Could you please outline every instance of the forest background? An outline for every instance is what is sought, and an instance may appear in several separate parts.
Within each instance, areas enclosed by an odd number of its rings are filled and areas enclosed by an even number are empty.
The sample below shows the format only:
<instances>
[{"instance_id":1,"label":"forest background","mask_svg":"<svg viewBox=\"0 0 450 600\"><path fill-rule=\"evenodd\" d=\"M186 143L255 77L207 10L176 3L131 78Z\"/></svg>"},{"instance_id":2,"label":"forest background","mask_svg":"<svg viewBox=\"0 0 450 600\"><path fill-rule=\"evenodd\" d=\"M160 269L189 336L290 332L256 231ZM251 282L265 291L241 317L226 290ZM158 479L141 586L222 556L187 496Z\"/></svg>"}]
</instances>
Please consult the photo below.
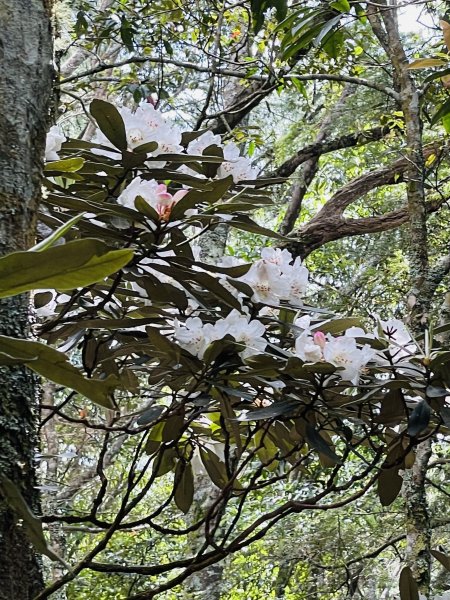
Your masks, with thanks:
<instances>
[{"instance_id":1,"label":"forest background","mask_svg":"<svg viewBox=\"0 0 450 600\"><path fill-rule=\"evenodd\" d=\"M48 3L30 0L13 7L0 0L0 17L9 27L1 40L4 111L0 118L1 275L0 518L0 599L142 598L331 600L349 598L446 598L449 591L448 445L449 327L448 140L450 128L449 68L450 28L445 3L327 2L98 0ZM357 347L343 359L360 362L356 376L345 377L345 361L324 351L336 335L357 327ZM209 340L193 316L217 328L235 310L244 318ZM133 114L152 114L157 123L149 134ZM137 177L148 184L129 201L128 185ZM32 311L25 291L34 289ZM256 319L266 328L256 336ZM289 295L280 282L290 279Z\"/></svg>"}]
</instances>

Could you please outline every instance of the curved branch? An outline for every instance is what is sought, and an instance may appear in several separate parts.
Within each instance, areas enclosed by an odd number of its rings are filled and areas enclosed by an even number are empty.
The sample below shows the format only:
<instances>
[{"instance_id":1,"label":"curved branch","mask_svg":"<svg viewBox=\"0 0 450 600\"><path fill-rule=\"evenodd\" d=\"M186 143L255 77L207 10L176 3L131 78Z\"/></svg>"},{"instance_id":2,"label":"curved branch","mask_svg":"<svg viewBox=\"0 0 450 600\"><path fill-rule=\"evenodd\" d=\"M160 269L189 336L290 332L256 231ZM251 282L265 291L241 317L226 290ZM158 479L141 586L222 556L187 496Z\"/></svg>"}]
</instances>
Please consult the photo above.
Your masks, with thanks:
<instances>
[{"instance_id":1,"label":"curved branch","mask_svg":"<svg viewBox=\"0 0 450 600\"><path fill-rule=\"evenodd\" d=\"M318 219L316 215L313 220L301 229L297 231L293 240L281 245L290 250L294 256L306 257L313 251L330 242L346 237L376 233L395 229L408 222L409 214L407 205L403 205L400 209L375 217L352 219L344 219L340 214L336 214ZM440 198L426 203L426 209L428 215L438 211L448 198Z\"/></svg>"},{"instance_id":2,"label":"curved branch","mask_svg":"<svg viewBox=\"0 0 450 600\"><path fill-rule=\"evenodd\" d=\"M353 147L358 147L376 141L380 140L392 131L390 126L386 125L382 127L376 127L363 131L345 135L329 140L314 143L304 147L287 160L267 177L287 177L293 174L298 167L305 162L311 159L319 157L324 154L338 150Z\"/></svg>"}]
</instances>

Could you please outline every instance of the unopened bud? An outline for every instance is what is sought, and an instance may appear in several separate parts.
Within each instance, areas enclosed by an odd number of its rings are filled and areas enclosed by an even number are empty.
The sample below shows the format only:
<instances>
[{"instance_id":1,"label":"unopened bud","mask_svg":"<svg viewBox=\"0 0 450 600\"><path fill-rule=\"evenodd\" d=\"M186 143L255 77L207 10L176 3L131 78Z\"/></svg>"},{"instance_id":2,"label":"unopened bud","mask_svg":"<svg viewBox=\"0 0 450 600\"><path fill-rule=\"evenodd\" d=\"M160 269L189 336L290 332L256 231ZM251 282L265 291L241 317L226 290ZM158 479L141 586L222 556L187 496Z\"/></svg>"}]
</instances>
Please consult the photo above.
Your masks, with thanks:
<instances>
[{"instance_id":1,"label":"unopened bud","mask_svg":"<svg viewBox=\"0 0 450 600\"><path fill-rule=\"evenodd\" d=\"M318 331L314 333L313 340L314 338L314 343L320 347L320 348L324 349L326 342L326 338L323 332L319 331Z\"/></svg>"}]
</instances>

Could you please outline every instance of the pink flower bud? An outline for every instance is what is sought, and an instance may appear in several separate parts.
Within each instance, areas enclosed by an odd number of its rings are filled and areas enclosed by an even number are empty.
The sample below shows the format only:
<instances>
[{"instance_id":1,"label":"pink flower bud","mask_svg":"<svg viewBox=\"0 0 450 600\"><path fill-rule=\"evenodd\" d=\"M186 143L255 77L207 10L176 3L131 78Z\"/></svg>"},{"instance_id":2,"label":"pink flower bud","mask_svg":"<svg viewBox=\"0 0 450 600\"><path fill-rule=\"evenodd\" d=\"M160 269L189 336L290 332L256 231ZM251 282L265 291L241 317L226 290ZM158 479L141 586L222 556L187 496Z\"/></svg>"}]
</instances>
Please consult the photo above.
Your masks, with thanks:
<instances>
[{"instance_id":1,"label":"pink flower bud","mask_svg":"<svg viewBox=\"0 0 450 600\"><path fill-rule=\"evenodd\" d=\"M318 331L313 334L314 343L321 348L324 349L326 342L326 338L323 332L319 331Z\"/></svg>"}]
</instances>

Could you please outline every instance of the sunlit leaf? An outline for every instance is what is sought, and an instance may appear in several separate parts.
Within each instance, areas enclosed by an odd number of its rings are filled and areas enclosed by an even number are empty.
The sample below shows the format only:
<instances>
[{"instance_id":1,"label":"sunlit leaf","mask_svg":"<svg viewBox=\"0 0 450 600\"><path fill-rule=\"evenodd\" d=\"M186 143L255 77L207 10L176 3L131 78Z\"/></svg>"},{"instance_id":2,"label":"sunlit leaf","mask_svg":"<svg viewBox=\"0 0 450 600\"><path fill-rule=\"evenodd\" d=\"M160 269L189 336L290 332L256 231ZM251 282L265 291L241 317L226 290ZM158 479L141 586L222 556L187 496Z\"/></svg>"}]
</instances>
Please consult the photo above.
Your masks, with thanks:
<instances>
[{"instance_id":1,"label":"sunlit leaf","mask_svg":"<svg viewBox=\"0 0 450 600\"><path fill-rule=\"evenodd\" d=\"M68 290L93 284L116 272L130 261L133 256L133 251L129 249L119 250L112 250L103 242L93 239L83 239L69 242L66 244L52 247L36 252L15 252L0 258L0 297L12 296L32 289L53 288L64 290Z\"/></svg>"}]
</instances>

